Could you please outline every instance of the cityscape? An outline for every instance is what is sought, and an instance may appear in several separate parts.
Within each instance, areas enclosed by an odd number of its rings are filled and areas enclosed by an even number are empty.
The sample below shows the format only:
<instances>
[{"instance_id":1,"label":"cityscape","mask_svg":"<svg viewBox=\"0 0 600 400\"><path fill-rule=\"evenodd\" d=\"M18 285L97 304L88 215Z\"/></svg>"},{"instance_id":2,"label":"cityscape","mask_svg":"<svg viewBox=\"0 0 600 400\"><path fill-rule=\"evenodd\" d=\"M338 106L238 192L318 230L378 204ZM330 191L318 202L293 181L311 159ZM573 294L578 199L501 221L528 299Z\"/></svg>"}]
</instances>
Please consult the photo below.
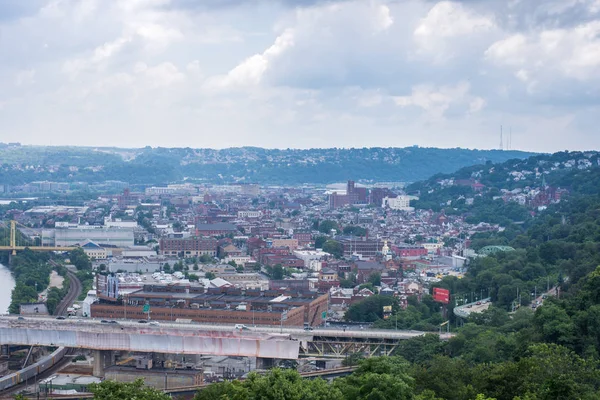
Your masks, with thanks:
<instances>
[{"instance_id":1,"label":"cityscape","mask_svg":"<svg viewBox=\"0 0 600 400\"><path fill-rule=\"evenodd\" d=\"M278 368L295 370L307 376L333 380L352 374L362 359L402 355L406 344L421 337L442 344L455 342L474 320L535 313L548 298L558 298L563 276L536 264L523 270L533 277L528 280L518 275L500 280L489 271L472 276L478 268L489 268L489 258L513 262L528 255L516 244L524 225L534 227L547 213L587 190L576 182L600 176L600 153L569 153L536 156L516 161L464 168L453 173L414 183L353 181L326 185L202 184L132 185L123 181L105 182L92 191L67 182L31 181L28 197L8 186L2 203L3 223L0 236L0 249L18 284L12 286L9 314L0 318L0 336L3 346L5 378L0 378L4 391L51 397L63 395L87 396L88 386L106 381L134 384L141 378L145 385L172 395L195 396L204 386Z\"/></svg>"},{"instance_id":2,"label":"cityscape","mask_svg":"<svg viewBox=\"0 0 600 400\"><path fill-rule=\"evenodd\" d=\"M600 393L600 0L252 0L0 0L0 400L599 400Z\"/></svg>"}]
</instances>

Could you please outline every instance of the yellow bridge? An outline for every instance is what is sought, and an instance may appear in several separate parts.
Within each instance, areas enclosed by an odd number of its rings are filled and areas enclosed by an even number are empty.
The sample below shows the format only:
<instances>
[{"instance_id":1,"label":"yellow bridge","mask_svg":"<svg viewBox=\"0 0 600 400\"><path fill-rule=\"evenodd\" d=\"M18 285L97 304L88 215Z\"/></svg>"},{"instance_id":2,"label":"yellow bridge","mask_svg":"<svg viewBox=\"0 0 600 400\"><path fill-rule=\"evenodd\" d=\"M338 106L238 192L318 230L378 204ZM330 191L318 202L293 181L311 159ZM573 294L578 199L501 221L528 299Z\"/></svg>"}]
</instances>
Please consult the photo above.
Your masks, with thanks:
<instances>
[{"instance_id":1,"label":"yellow bridge","mask_svg":"<svg viewBox=\"0 0 600 400\"><path fill-rule=\"evenodd\" d=\"M20 243L17 239L17 222L11 219L10 224L8 245L0 245L0 251L11 251L11 255L15 255L17 251L21 251L27 248L33 251L69 251L74 249L77 247L57 247L41 246L37 246L32 243L29 243L29 240L22 238L22 242L23 241L28 243ZM0 243L6 243L5 238L0 238Z\"/></svg>"}]
</instances>

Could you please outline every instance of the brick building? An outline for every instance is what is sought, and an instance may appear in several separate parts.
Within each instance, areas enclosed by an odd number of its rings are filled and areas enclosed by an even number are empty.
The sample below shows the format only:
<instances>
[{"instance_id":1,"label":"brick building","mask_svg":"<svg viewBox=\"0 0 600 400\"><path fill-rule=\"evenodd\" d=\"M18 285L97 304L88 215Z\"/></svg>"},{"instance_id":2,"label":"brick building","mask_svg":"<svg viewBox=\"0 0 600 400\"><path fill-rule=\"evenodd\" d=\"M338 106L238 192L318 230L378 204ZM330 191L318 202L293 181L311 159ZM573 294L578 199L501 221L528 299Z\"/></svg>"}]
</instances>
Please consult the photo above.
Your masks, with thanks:
<instances>
[{"instance_id":1,"label":"brick building","mask_svg":"<svg viewBox=\"0 0 600 400\"><path fill-rule=\"evenodd\" d=\"M227 223L216 223L208 224L198 223L196 226L196 231L198 235L211 236L225 235L231 233L235 234L240 233L235 225Z\"/></svg>"},{"instance_id":2,"label":"brick building","mask_svg":"<svg viewBox=\"0 0 600 400\"><path fill-rule=\"evenodd\" d=\"M361 204L366 204L368 200L368 192L366 188L356 187L355 182L351 180L347 182L346 194L342 195L343 194L333 193L329 196L329 208L334 209L342 207L346 205Z\"/></svg>"},{"instance_id":3,"label":"brick building","mask_svg":"<svg viewBox=\"0 0 600 400\"><path fill-rule=\"evenodd\" d=\"M343 247L343 253L344 257L350 257L355 253L360 255L364 258L375 258L379 254L380 254L384 244L384 240L377 240L369 239L364 237L360 238L350 237L345 237L343 238L336 239Z\"/></svg>"},{"instance_id":4,"label":"brick building","mask_svg":"<svg viewBox=\"0 0 600 400\"><path fill-rule=\"evenodd\" d=\"M293 238L297 240L298 241L298 245L303 247L307 246L313 242L312 239L312 234L309 232L297 232L293 234Z\"/></svg>"},{"instance_id":5,"label":"brick building","mask_svg":"<svg viewBox=\"0 0 600 400\"><path fill-rule=\"evenodd\" d=\"M201 285L187 284L147 284L140 290L127 294L124 302L117 301L113 302L104 300L91 305L91 317L96 318L116 318L145 319L149 316L142 311L145 304L150 304L150 317L156 320L171 321L182 318L204 323L237 323L263 325L278 325L282 323L282 314L287 312L287 318L282 324L289 326L301 326L306 322L314 326L322 323L321 313L327 310L328 296L310 292L302 292L291 290L269 290L265 291L230 287L216 288L205 290Z\"/></svg>"},{"instance_id":6,"label":"brick building","mask_svg":"<svg viewBox=\"0 0 600 400\"><path fill-rule=\"evenodd\" d=\"M191 257L204 255L215 256L217 255L218 244L216 239L207 237L194 238L162 238L159 243L160 249L160 253L163 255L176 255L183 253L184 257Z\"/></svg>"},{"instance_id":7,"label":"brick building","mask_svg":"<svg viewBox=\"0 0 600 400\"><path fill-rule=\"evenodd\" d=\"M418 245L402 244L397 245L391 245L391 249L394 253L402 258L406 258L408 259L415 258L419 258L423 256L427 256L428 252L426 248L422 246Z\"/></svg>"}]
</instances>

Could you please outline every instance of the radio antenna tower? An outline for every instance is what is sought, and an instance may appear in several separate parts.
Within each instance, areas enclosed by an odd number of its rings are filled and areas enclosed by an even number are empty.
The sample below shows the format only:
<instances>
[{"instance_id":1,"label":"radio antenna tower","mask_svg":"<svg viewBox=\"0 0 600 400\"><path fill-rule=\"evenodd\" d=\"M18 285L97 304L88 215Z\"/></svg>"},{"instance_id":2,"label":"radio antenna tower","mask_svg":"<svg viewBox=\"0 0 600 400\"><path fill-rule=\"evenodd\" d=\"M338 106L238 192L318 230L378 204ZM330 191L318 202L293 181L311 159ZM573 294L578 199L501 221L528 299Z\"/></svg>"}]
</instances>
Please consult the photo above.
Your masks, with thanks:
<instances>
[{"instance_id":1,"label":"radio antenna tower","mask_svg":"<svg viewBox=\"0 0 600 400\"><path fill-rule=\"evenodd\" d=\"M512 127L510 127L509 134L509 140L508 138L509 145L509 149L513 150L512 149Z\"/></svg>"},{"instance_id":2,"label":"radio antenna tower","mask_svg":"<svg viewBox=\"0 0 600 400\"><path fill-rule=\"evenodd\" d=\"M500 150L503 150L503 133L502 126L501 124L500 137Z\"/></svg>"}]
</instances>

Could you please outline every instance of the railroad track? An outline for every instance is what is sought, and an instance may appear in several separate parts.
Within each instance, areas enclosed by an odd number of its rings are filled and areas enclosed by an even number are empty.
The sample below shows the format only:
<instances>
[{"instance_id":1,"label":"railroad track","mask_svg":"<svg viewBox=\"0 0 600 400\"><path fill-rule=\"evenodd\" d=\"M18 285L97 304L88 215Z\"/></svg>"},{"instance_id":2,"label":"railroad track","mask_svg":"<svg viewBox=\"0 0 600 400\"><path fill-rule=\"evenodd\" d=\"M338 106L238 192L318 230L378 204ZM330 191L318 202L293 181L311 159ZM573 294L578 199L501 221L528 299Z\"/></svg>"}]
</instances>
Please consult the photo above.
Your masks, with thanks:
<instances>
[{"instance_id":1,"label":"railroad track","mask_svg":"<svg viewBox=\"0 0 600 400\"><path fill-rule=\"evenodd\" d=\"M14 399L14 394L37 382L41 380L49 377L53 375L71 362L72 358L74 354L74 349L68 349L64 357L53 366L42 372L34 377L23 382L17 384L11 387L0 391L0 399Z\"/></svg>"},{"instance_id":2,"label":"railroad track","mask_svg":"<svg viewBox=\"0 0 600 400\"><path fill-rule=\"evenodd\" d=\"M81 294L82 286L80 281L75 274L71 271L67 269L67 274L70 280L69 290L67 294L55 309L54 315L65 315L67 310L79 296Z\"/></svg>"}]
</instances>

